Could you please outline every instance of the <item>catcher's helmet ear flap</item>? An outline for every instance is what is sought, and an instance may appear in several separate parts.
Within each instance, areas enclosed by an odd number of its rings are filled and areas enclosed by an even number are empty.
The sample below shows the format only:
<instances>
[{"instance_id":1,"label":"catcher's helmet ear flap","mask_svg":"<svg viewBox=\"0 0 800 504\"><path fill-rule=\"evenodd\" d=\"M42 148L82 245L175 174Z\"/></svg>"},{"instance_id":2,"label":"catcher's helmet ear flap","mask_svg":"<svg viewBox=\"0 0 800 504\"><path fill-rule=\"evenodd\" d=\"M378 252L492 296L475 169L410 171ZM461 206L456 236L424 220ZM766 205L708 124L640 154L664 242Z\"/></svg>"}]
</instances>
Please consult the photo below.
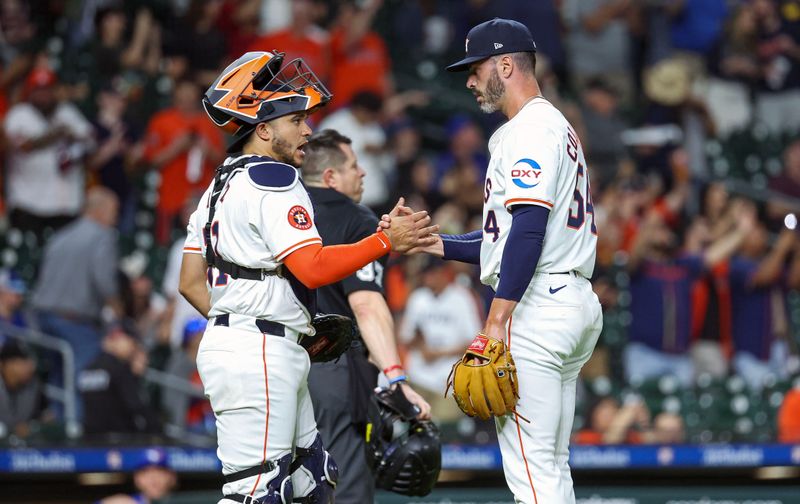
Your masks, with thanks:
<instances>
[{"instance_id":1,"label":"catcher's helmet ear flap","mask_svg":"<svg viewBox=\"0 0 800 504\"><path fill-rule=\"evenodd\" d=\"M238 152L257 124L300 111L310 113L328 102L332 95L301 58L283 65L284 54L277 52L248 52L230 64L207 90L203 99L203 105L210 119L218 126L235 137L228 149L229 153Z\"/></svg>"},{"instance_id":2,"label":"catcher's helmet ear flap","mask_svg":"<svg viewBox=\"0 0 800 504\"><path fill-rule=\"evenodd\" d=\"M441 468L441 446L438 429L432 422L416 420L414 406L409 403L400 389L377 389L371 401L367 429L367 460L374 474L377 487L404 495L423 496L430 492L437 481Z\"/></svg>"}]
</instances>

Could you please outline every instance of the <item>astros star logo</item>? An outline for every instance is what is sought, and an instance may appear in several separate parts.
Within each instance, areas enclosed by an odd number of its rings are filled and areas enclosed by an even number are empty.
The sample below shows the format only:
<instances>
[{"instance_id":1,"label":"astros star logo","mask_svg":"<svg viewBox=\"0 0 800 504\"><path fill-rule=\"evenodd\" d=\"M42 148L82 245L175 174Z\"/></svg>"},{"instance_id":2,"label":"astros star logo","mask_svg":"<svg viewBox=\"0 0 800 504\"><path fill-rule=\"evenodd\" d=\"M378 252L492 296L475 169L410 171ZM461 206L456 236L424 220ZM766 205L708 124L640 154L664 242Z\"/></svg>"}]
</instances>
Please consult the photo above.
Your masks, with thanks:
<instances>
[{"instance_id":1,"label":"astros star logo","mask_svg":"<svg viewBox=\"0 0 800 504\"><path fill-rule=\"evenodd\" d=\"M293 227L302 230L306 230L310 228L312 224L310 217L306 209L300 205L296 205L289 210L288 217L288 222Z\"/></svg>"}]
</instances>

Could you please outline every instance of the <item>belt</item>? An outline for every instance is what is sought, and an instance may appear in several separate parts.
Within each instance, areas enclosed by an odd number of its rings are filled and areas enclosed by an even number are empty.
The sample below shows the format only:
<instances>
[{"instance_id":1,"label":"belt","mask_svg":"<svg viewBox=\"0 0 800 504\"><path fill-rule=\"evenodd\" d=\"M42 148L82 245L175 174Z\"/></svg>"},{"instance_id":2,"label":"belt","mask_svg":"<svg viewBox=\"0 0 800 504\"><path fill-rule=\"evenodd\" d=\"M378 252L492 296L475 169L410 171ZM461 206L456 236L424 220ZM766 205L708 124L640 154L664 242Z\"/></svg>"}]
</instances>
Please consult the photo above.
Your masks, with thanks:
<instances>
[{"instance_id":1,"label":"belt","mask_svg":"<svg viewBox=\"0 0 800 504\"><path fill-rule=\"evenodd\" d=\"M235 314L223 314L215 317L212 323L215 326L220 326L246 330L279 337L285 337L291 341L298 343L306 336L280 323L245 315Z\"/></svg>"},{"instance_id":2,"label":"belt","mask_svg":"<svg viewBox=\"0 0 800 504\"><path fill-rule=\"evenodd\" d=\"M243 317L242 320L246 322L252 322L259 332L281 337L285 337L287 333L287 329L286 326L280 323L263 319L259 319L251 317ZM219 326L230 327L231 325L230 314L224 314L215 317L214 326ZM235 325L241 327L240 323Z\"/></svg>"},{"instance_id":3,"label":"belt","mask_svg":"<svg viewBox=\"0 0 800 504\"><path fill-rule=\"evenodd\" d=\"M575 277L583 277L583 275L577 271L575 270L570 270L572 271L562 272L550 272L546 274L553 275L567 275Z\"/></svg>"}]
</instances>

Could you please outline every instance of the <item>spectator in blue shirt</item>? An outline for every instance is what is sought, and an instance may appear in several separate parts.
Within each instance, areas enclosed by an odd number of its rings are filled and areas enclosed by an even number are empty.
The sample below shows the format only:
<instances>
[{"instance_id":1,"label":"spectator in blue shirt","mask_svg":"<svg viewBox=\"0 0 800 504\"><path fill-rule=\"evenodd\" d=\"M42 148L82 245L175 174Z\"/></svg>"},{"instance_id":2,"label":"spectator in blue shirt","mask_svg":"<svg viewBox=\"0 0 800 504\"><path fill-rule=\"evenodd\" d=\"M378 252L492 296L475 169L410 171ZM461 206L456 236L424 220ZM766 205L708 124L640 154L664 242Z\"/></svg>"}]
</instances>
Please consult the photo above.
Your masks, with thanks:
<instances>
[{"instance_id":1,"label":"spectator in blue shirt","mask_svg":"<svg viewBox=\"0 0 800 504\"><path fill-rule=\"evenodd\" d=\"M754 215L742 212L737 229L706 246L708 230L703 218L697 218L688 229L682 250L674 232L668 228L661 216L651 213L643 222L629 259L631 306L631 322L629 328L629 341L623 356L627 381L635 383L667 374L675 375L683 385L689 385L693 379L694 367L688 352L691 342L691 285L707 269L729 258L739 247L754 225Z\"/></svg>"},{"instance_id":2,"label":"spectator in blue shirt","mask_svg":"<svg viewBox=\"0 0 800 504\"><path fill-rule=\"evenodd\" d=\"M785 378L787 374L786 363L788 352L786 341L780 336L788 327L783 292L785 264L795 245L795 233L787 229L783 231L774 245L769 247L766 227L760 223L750 235L738 255L730 261L730 279L733 323L732 328L735 352L733 362L734 370L745 379L752 390L760 390L768 376Z\"/></svg>"}]
</instances>

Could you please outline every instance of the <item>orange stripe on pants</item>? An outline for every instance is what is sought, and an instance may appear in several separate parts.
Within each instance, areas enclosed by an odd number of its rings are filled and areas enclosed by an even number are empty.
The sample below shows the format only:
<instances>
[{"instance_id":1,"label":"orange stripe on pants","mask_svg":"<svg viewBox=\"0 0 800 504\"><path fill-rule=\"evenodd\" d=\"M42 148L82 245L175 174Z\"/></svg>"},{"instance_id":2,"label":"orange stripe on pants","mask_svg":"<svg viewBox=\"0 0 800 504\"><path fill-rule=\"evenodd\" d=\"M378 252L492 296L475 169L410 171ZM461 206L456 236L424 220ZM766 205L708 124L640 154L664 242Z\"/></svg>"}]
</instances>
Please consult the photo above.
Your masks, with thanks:
<instances>
[{"instance_id":1,"label":"orange stripe on pants","mask_svg":"<svg viewBox=\"0 0 800 504\"><path fill-rule=\"evenodd\" d=\"M517 431L519 439L520 449L524 463L530 486L534 499L534 503L538 504L536 493L528 463L525 454L524 447L518 415L515 410L514 415L514 419L517 427ZM513 315L509 319L507 334L507 344L509 353L511 349L511 328L513 320Z\"/></svg>"},{"instance_id":2,"label":"orange stripe on pants","mask_svg":"<svg viewBox=\"0 0 800 504\"><path fill-rule=\"evenodd\" d=\"M270 405L269 398L268 377L266 359L266 343L267 335L262 332L262 358L264 373L266 408L266 414L264 438L263 448L262 465L266 462L266 458L268 434ZM257 488L263 473L260 473L256 480L253 488L250 493L251 498L252 497Z\"/></svg>"}]
</instances>

